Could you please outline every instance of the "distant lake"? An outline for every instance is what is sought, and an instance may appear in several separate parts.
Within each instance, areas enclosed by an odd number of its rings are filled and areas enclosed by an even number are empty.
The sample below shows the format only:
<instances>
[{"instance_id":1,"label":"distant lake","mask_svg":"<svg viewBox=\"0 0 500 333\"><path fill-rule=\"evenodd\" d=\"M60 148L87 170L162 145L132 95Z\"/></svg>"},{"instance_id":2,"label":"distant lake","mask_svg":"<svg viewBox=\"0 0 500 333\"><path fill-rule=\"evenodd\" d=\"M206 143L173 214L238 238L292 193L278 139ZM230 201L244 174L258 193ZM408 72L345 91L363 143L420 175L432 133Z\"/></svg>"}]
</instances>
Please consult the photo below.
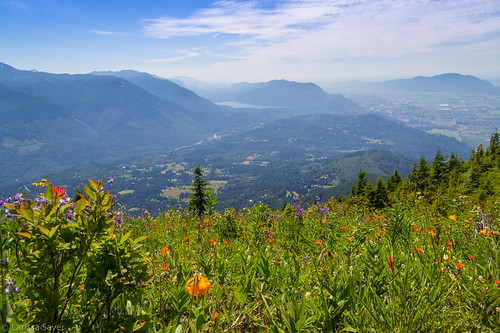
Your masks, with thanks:
<instances>
[{"instance_id":1,"label":"distant lake","mask_svg":"<svg viewBox=\"0 0 500 333\"><path fill-rule=\"evenodd\" d=\"M225 101L216 103L218 105L222 105L229 106L235 108L249 108L260 109L279 108L283 108L280 106L273 106L259 105L255 105L237 102L235 101Z\"/></svg>"}]
</instances>

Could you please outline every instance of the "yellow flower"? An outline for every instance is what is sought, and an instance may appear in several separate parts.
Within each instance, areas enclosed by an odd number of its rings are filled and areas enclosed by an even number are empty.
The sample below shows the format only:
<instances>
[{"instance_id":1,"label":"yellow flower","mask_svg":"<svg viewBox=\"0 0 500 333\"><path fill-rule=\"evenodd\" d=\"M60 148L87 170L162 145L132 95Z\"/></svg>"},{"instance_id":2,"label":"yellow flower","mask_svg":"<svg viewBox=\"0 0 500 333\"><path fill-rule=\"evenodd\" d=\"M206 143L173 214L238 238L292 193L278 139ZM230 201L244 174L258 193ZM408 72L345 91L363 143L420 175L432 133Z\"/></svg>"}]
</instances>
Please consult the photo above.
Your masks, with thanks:
<instances>
[{"instance_id":1,"label":"yellow flower","mask_svg":"<svg viewBox=\"0 0 500 333\"><path fill-rule=\"evenodd\" d=\"M211 285L211 284L208 279L200 275L194 275L196 276L190 278L186 283L185 286L185 290L191 295L197 297L195 296L201 295L205 293L210 289Z\"/></svg>"},{"instance_id":2,"label":"yellow flower","mask_svg":"<svg viewBox=\"0 0 500 333\"><path fill-rule=\"evenodd\" d=\"M449 219L453 221L457 221L457 219L455 215L451 215L450 214Z\"/></svg>"}]
</instances>

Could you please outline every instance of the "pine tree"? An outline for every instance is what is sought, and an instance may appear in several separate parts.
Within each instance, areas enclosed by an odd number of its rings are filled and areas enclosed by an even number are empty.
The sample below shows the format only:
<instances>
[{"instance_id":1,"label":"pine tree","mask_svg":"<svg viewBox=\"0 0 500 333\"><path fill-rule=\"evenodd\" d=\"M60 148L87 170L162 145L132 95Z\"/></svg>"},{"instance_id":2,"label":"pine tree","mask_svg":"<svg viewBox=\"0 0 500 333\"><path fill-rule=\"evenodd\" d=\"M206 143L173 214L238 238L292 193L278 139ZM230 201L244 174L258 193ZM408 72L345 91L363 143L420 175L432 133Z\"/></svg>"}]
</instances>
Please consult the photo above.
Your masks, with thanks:
<instances>
[{"instance_id":1,"label":"pine tree","mask_svg":"<svg viewBox=\"0 0 500 333\"><path fill-rule=\"evenodd\" d=\"M396 191L397 188L402 184L403 180L403 179L396 168L395 170L391 176L389 178L386 185L387 191L391 193Z\"/></svg>"},{"instance_id":2,"label":"pine tree","mask_svg":"<svg viewBox=\"0 0 500 333\"><path fill-rule=\"evenodd\" d=\"M382 178L382 177L378 176L376 186L372 189L373 194L371 196L370 202L373 207L378 208L382 208L389 202L387 190Z\"/></svg>"},{"instance_id":3,"label":"pine tree","mask_svg":"<svg viewBox=\"0 0 500 333\"><path fill-rule=\"evenodd\" d=\"M425 158L426 157L421 157L418 163L418 168L415 175L417 184L417 190L420 191L426 191L428 187L429 178L430 174L430 168L428 163Z\"/></svg>"},{"instance_id":4,"label":"pine tree","mask_svg":"<svg viewBox=\"0 0 500 333\"><path fill-rule=\"evenodd\" d=\"M195 167L193 174L196 176L193 180L192 185L190 189L193 193L189 197L189 206L190 210L195 211L200 217L205 211L205 207L207 203L206 199L206 195L208 184L209 186L209 181L204 178L200 164Z\"/></svg>"},{"instance_id":5,"label":"pine tree","mask_svg":"<svg viewBox=\"0 0 500 333\"><path fill-rule=\"evenodd\" d=\"M455 154L453 153L451 153L449 158L446 164L447 171L448 173L454 170L454 169L458 169L460 167L464 164L464 161Z\"/></svg>"},{"instance_id":6,"label":"pine tree","mask_svg":"<svg viewBox=\"0 0 500 333\"><path fill-rule=\"evenodd\" d=\"M364 195L365 191L365 188L368 182L366 175L367 171L360 169L357 180L356 185L353 186L351 190L351 196L360 196Z\"/></svg>"},{"instance_id":7,"label":"pine tree","mask_svg":"<svg viewBox=\"0 0 500 333\"><path fill-rule=\"evenodd\" d=\"M433 160L431 167L430 174L431 185L434 189L435 188L439 187L441 184L445 182L446 174L446 166L445 159L440 150L438 150Z\"/></svg>"}]
</instances>

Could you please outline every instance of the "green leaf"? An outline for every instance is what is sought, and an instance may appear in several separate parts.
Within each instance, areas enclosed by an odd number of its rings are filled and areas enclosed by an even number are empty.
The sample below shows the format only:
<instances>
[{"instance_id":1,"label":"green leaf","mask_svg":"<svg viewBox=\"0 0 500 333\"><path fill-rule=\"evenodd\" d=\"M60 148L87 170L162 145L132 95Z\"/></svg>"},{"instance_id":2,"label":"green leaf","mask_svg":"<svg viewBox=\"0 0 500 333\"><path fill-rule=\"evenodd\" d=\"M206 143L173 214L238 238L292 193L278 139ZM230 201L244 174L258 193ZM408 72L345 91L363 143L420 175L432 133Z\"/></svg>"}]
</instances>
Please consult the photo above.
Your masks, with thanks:
<instances>
[{"instance_id":1,"label":"green leaf","mask_svg":"<svg viewBox=\"0 0 500 333\"><path fill-rule=\"evenodd\" d=\"M3 323L9 324L11 322L12 318L14 315L12 308L9 301L8 297L4 297L4 301L2 315L6 316L3 318L1 318ZM2 328L3 330L3 325Z\"/></svg>"},{"instance_id":2,"label":"green leaf","mask_svg":"<svg viewBox=\"0 0 500 333\"><path fill-rule=\"evenodd\" d=\"M176 329L175 332L176 333L182 333L182 326L183 325L179 324Z\"/></svg>"},{"instance_id":3,"label":"green leaf","mask_svg":"<svg viewBox=\"0 0 500 333\"><path fill-rule=\"evenodd\" d=\"M243 293L239 291L235 291L234 294L235 297L237 301L241 303L242 304L244 304L246 301L246 295Z\"/></svg>"},{"instance_id":4,"label":"green leaf","mask_svg":"<svg viewBox=\"0 0 500 333\"><path fill-rule=\"evenodd\" d=\"M38 225L35 226L40 230L41 233L50 238L49 233L50 235L50 231L46 228L42 226Z\"/></svg>"},{"instance_id":5,"label":"green leaf","mask_svg":"<svg viewBox=\"0 0 500 333\"><path fill-rule=\"evenodd\" d=\"M88 180L90 186L91 186L92 189L97 190L99 189L99 183L98 183L95 181L91 179Z\"/></svg>"},{"instance_id":6,"label":"green leaf","mask_svg":"<svg viewBox=\"0 0 500 333\"><path fill-rule=\"evenodd\" d=\"M85 198L81 198L76 202L74 207L74 211L76 215L80 214L85 208L87 205L87 200Z\"/></svg>"},{"instance_id":7,"label":"green leaf","mask_svg":"<svg viewBox=\"0 0 500 333\"><path fill-rule=\"evenodd\" d=\"M29 238L33 237L32 236L30 233L26 232L16 232L16 234L17 234L24 237Z\"/></svg>"},{"instance_id":8,"label":"green leaf","mask_svg":"<svg viewBox=\"0 0 500 333\"><path fill-rule=\"evenodd\" d=\"M46 187L45 194L45 196L50 202L53 198L53 188L51 183L49 183Z\"/></svg>"},{"instance_id":9,"label":"green leaf","mask_svg":"<svg viewBox=\"0 0 500 333\"><path fill-rule=\"evenodd\" d=\"M131 246L133 247L140 242L148 238L150 236L142 236L135 239L136 240L131 241Z\"/></svg>"},{"instance_id":10,"label":"green leaf","mask_svg":"<svg viewBox=\"0 0 500 333\"><path fill-rule=\"evenodd\" d=\"M93 200L97 199L96 198L96 194L95 193L89 186L85 185L84 186L84 191L86 194L88 198L88 199Z\"/></svg>"},{"instance_id":11,"label":"green leaf","mask_svg":"<svg viewBox=\"0 0 500 333\"><path fill-rule=\"evenodd\" d=\"M102 199L102 205L105 206L109 203L110 199L109 191L105 193Z\"/></svg>"},{"instance_id":12,"label":"green leaf","mask_svg":"<svg viewBox=\"0 0 500 333\"><path fill-rule=\"evenodd\" d=\"M34 215L32 208L29 205L22 203L20 207L20 213L22 217L29 221L33 221Z\"/></svg>"},{"instance_id":13,"label":"green leaf","mask_svg":"<svg viewBox=\"0 0 500 333\"><path fill-rule=\"evenodd\" d=\"M52 238L56 232L59 227L61 226L59 225L57 225L51 229L48 235L49 238Z\"/></svg>"},{"instance_id":14,"label":"green leaf","mask_svg":"<svg viewBox=\"0 0 500 333\"><path fill-rule=\"evenodd\" d=\"M123 244L130 236L131 235L131 231L128 232L120 238L119 245Z\"/></svg>"},{"instance_id":15,"label":"green leaf","mask_svg":"<svg viewBox=\"0 0 500 333\"><path fill-rule=\"evenodd\" d=\"M308 315L306 315L302 316L295 324L297 332L298 331L300 331L304 325L308 317L306 316Z\"/></svg>"},{"instance_id":16,"label":"green leaf","mask_svg":"<svg viewBox=\"0 0 500 333\"><path fill-rule=\"evenodd\" d=\"M292 322L290 320L290 316L288 312L280 305L279 307L282 318L289 332L293 333L295 332L295 328L296 327L292 326Z\"/></svg>"},{"instance_id":17,"label":"green leaf","mask_svg":"<svg viewBox=\"0 0 500 333\"><path fill-rule=\"evenodd\" d=\"M204 317L203 313L200 313L197 318L196 320L195 331L198 332L201 328L204 322Z\"/></svg>"}]
</instances>

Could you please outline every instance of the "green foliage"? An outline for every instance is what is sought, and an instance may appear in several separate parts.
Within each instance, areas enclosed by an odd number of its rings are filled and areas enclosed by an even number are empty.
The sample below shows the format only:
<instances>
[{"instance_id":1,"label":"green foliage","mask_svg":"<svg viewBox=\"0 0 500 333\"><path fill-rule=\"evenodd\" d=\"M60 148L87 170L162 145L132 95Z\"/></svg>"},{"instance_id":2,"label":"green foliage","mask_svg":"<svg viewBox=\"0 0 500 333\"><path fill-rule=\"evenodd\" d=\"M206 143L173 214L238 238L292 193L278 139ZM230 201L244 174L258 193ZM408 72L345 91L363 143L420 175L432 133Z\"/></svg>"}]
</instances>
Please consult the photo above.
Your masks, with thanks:
<instances>
[{"instance_id":1,"label":"green foliage","mask_svg":"<svg viewBox=\"0 0 500 333\"><path fill-rule=\"evenodd\" d=\"M393 174L394 191L389 193L387 183L379 176L375 185L367 181L362 195L353 196L341 204L333 199L299 207L298 198L278 211L260 203L239 211L233 208L200 217L191 212L171 209L153 216L147 212L136 218L114 213L111 194L102 190L103 182L89 181L76 202L64 198L64 190L47 184L43 195L31 200L19 195L3 203L1 229L2 283L10 289L2 297L1 320L8 325L64 325L52 331L71 329L75 331L178 332L184 331L271 332L391 332L404 330L414 332L498 332L500 324L500 204L494 184L481 196L480 188L464 187L462 193L447 189L451 183L464 184L470 175L470 165L483 164L487 176L498 175L493 156L488 148L469 161L446 169L442 182L430 183L421 192ZM196 295L185 283L198 274L209 280L210 286ZM415 169L415 177L421 177L417 170L426 164L421 160ZM482 175L477 178L481 186L486 176ZM432 165L427 176L432 177Z\"/></svg>"},{"instance_id":2,"label":"green foliage","mask_svg":"<svg viewBox=\"0 0 500 333\"><path fill-rule=\"evenodd\" d=\"M215 207L217 204L217 196L215 196L215 195L212 188L208 188L205 193L205 203L203 207L205 212L210 215L214 213L215 211Z\"/></svg>"},{"instance_id":3,"label":"green foliage","mask_svg":"<svg viewBox=\"0 0 500 333\"><path fill-rule=\"evenodd\" d=\"M485 149L481 145L474 149L469 160L465 162L452 153L447 161L439 149L430 165L423 156L413 165L412 170L404 181L396 169L383 185L382 178L377 179L377 184L375 188L370 182L366 183L364 171L360 171L356 185L352 188L351 195L356 194L366 201L374 208L382 208L393 203L395 199L407 200L409 193L414 193L419 199L424 199L433 204L434 208L444 216L458 198L462 196L471 196L479 203L484 203L495 197L500 197L500 152L499 133L494 133L491 138L489 147ZM364 191L360 193L359 189L365 185Z\"/></svg>"},{"instance_id":4,"label":"green foliage","mask_svg":"<svg viewBox=\"0 0 500 333\"><path fill-rule=\"evenodd\" d=\"M356 196L363 195L365 192L365 188L367 185L368 181L366 178L366 171L361 169L359 172L358 177L356 181L356 185L352 187L351 194L352 196Z\"/></svg>"},{"instance_id":5,"label":"green foliage","mask_svg":"<svg viewBox=\"0 0 500 333\"><path fill-rule=\"evenodd\" d=\"M131 331L133 327L144 326L149 322L149 317L144 315L135 315L126 310L126 305L140 307L143 287L143 283L149 279L149 266L148 259L140 249L140 241L144 238L132 239L130 233L121 232L119 214L113 210L109 192L102 191L103 182L89 181L89 185L84 186L84 194L75 202L64 196L66 191L47 183L44 193L33 200L25 199L15 202L4 204L14 218L2 222L3 236L7 232L9 238L3 238L2 252L10 251L10 277L23 285L21 295L16 295L17 301L12 305L15 321L19 323L29 323L38 327L56 327L55 331L61 331L66 327L77 327L80 332L113 331L122 328Z\"/></svg>"},{"instance_id":6,"label":"green foliage","mask_svg":"<svg viewBox=\"0 0 500 333\"><path fill-rule=\"evenodd\" d=\"M193 192L189 198L189 208L201 217L201 215L206 212L206 208L213 208L214 204L214 199L210 193L210 201L207 205L207 198L206 196L207 192L207 188L210 182L203 177L203 173L200 165L197 165L194 170L193 173L195 176L193 180L192 185L189 189Z\"/></svg>"}]
</instances>

